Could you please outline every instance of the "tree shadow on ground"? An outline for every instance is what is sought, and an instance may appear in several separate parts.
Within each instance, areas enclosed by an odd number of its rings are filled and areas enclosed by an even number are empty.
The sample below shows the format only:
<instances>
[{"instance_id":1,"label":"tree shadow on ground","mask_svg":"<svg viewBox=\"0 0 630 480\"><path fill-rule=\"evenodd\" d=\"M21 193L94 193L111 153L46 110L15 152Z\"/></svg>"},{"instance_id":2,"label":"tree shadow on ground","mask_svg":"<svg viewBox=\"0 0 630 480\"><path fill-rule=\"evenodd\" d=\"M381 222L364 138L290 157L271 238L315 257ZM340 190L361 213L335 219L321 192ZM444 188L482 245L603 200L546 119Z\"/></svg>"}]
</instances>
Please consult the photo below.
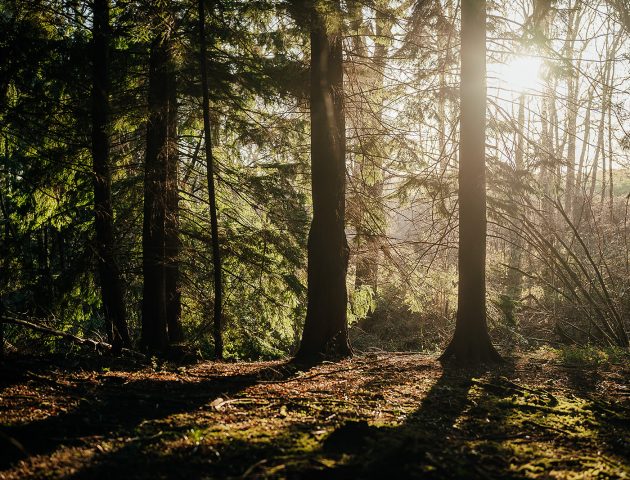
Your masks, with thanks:
<instances>
[{"instance_id":1,"label":"tree shadow on ground","mask_svg":"<svg viewBox=\"0 0 630 480\"><path fill-rule=\"evenodd\" d=\"M464 369L446 365L442 374L423 399L419 408L406 418L403 424L397 427L386 427L347 425L336 431L324 442L324 451L343 457L351 453L351 458L344 464L340 464L333 468L310 473L312 478L478 478L487 478L475 459L475 452L467 451L465 444L467 436L464 423L478 405L470 393L477 379L487 372L483 369ZM501 422L501 418L495 418L488 421ZM476 411L473 415L481 415L485 412Z\"/></svg>"},{"instance_id":2,"label":"tree shadow on ground","mask_svg":"<svg viewBox=\"0 0 630 480\"><path fill-rule=\"evenodd\" d=\"M146 368L148 361L140 362L135 359L105 355L66 355L57 354L44 356L32 355L7 355L0 366L0 389L8 388L14 385L22 384L31 379L37 379L37 375L43 373L49 375L57 372L65 374L87 371L116 371L135 372Z\"/></svg>"},{"instance_id":3,"label":"tree shadow on ground","mask_svg":"<svg viewBox=\"0 0 630 480\"><path fill-rule=\"evenodd\" d=\"M578 393L589 396L597 393L597 387L602 378L597 368L585 366L567 366L562 369L565 371L569 385Z\"/></svg>"},{"instance_id":4,"label":"tree shadow on ground","mask_svg":"<svg viewBox=\"0 0 630 480\"><path fill-rule=\"evenodd\" d=\"M561 475L599 469L608 474L623 471L624 451L607 442L613 437L628 438L627 426L605 433L611 424L601 421L600 414L595 415L592 404L567 392L547 391L544 383L525 375L510 363L487 370L456 369L448 366L439 371L433 361L390 363L364 361L360 366L344 364L298 376L290 365L258 366L249 373L229 376L205 375L193 383L145 378L119 384L117 379L81 393L85 399L72 411L14 428L11 433L26 441L33 453L46 453L35 470L57 478L314 478L321 479L404 478L450 479L455 478L526 478L531 475L546 476L554 469ZM338 388L340 371L358 369L360 392L378 394L417 382L434 381L422 398L423 387L417 390L417 408L394 427L371 423L379 416L368 407L359 414L338 409L345 403ZM316 383L297 392L312 392L309 398L285 396L284 390L255 389L239 397L239 392L265 379L273 383L302 382L330 375L335 389ZM219 396L253 403L218 411L213 410L211 402ZM280 407L302 410L301 415L282 415ZM601 452L606 458L598 464L592 459ZM401 411L410 411L410 401L404 402ZM381 395L375 405L389 397ZM55 475L49 475L51 468L57 468ZM326 403L331 398L342 403ZM43 442L28 437L39 436Z\"/></svg>"},{"instance_id":5,"label":"tree shadow on ground","mask_svg":"<svg viewBox=\"0 0 630 480\"><path fill-rule=\"evenodd\" d=\"M229 398L262 380L272 379L281 381L292 376L296 372L292 366L283 364L272 367L262 366L248 373L233 375L203 375L201 380L190 382L160 378L143 378L134 380L133 377L102 376L99 382L81 382L46 384L56 381L52 378L33 373L34 369L29 370L36 380L50 390L54 390L54 396L42 395L40 400L54 403L55 399L72 400L72 406L61 412L33 421L0 427L0 470L7 468L17 461L36 455L49 454L62 446L69 447L85 445L85 440L97 438L106 443L115 439L128 438L139 440L149 435L145 426L146 422L162 420L172 415L198 412L205 407L212 409L211 402L219 397Z\"/></svg>"},{"instance_id":6,"label":"tree shadow on ground","mask_svg":"<svg viewBox=\"0 0 630 480\"><path fill-rule=\"evenodd\" d=\"M325 442L323 456L321 449L321 438L314 437L314 431L337 420L325 422L327 418L344 415L334 411L318 411L319 420L313 419L309 412L304 419L285 420L280 428L271 431L268 425L261 425L260 429L250 427L245 436L233 431L224 431L219 439L209 445L202 440L199 444L177 441L186 436L186 432L201 426L199 417L190 417L169 432L171 439L165 439L164 446L169 452L161 451L152 441L154 436L148 435L132 440L106 454L99 455L82 468L66 478L79 479L113 478L133 472L133 478L351 478L359 471L343 467L321 469L323 457L344 455L330 439ZM448 408L429 420L445 426L451 424L464 406L465 391L470 385L470 376L449 371L441 379L437 388L431 389L434 395L426 400L435 409L444 401L439 397L448 390L452 395L448 402ZM368 378L364 386L375 391L397 384L394 374L404 377L405 373L433 368L428 364L399 366L376 364L367 367L363 374ZM372 433L366 422L356 422L360 425L359 434L342 432L342 449L347 447L350 452L355 453L365 440L361 427L364 423L368 430L368 436ZM335 370L302 375L294 380L333 375L340 370ZM284 381L276 377L271 382ZM285 399L284 404L290 404L290 399ZM388 381L388 372L392 376Z\"/></svg>"},{"instance_id":7,"label":"tree shadow on ground","mask_svg":"<svg viewBox=\"0 0 630 480\"><path fill-rule=\"evenodd\" d=\"M613 478L625 469L623 459L628 457L628 426L622 427L621 422L628 417L582 397L553 393L538 385L523 385L512 363L507 363L489 372L446 368L416 410L399 427L380 427L361 422L351 422L337 429L323 444L323 451L338 458L338 463L332 468L314 469L308 474L312 478L408 478L441 479L471 478L488 479L546 477L556 475L562 478L583 474Z\"/></svg>"}]
</instances>

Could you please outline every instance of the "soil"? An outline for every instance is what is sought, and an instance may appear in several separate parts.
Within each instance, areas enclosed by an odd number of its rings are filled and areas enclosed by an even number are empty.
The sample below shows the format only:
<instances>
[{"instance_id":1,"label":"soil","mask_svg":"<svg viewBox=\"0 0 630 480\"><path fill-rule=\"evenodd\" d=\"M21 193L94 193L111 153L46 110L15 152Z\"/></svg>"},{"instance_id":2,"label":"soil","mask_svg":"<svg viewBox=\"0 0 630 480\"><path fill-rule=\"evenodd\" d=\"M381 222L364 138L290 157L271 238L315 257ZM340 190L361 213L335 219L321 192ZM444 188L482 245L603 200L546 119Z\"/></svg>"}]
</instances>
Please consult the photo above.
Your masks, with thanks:
<instances>
[{"instance_id":1,"label":"soil","mask_svg":"<svg viewBox=\"0 0 630 480\"><path fill-rule=\"evenodd\" d=\"M168 364L141 365L129 360L100 357L8 358L0 368L0 479L56 478L60 479L263 478L418 478L437 479L464 478L494 479L519 478L630 478L630 367L627 362L570 363L551 351L543 350L510 358L507 363L487 369L446 368L428 355L377 353L302 370L285 362Z\"/></svg>"}]
</instances>

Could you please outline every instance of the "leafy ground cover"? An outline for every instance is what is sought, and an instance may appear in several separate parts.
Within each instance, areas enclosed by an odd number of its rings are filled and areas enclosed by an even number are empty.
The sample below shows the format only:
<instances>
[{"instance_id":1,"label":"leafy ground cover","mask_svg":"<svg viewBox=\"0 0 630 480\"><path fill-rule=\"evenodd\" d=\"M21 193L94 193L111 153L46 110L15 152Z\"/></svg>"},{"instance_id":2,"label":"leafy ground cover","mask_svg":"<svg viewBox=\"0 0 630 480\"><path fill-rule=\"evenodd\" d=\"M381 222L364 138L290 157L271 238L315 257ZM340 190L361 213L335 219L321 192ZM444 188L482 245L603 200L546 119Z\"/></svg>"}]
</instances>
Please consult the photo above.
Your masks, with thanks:
<instances>
[{"instance_id":1,"label":"leafy ground cover","mask_svg":"<svg viewBox=\"0 0 630 480\"><path fill-rule=\"evenodd\" d=\"M126 361L101 358L11 358L3 365L0 385L0 479L45 478L423 478L630 478L630 367L625 357L578 356L542 350L509 359L508 363L487 371L442 367L433 357L419 354L372 354L301 371L282 362L142 366Z\"/></svg>"}]
</instances>

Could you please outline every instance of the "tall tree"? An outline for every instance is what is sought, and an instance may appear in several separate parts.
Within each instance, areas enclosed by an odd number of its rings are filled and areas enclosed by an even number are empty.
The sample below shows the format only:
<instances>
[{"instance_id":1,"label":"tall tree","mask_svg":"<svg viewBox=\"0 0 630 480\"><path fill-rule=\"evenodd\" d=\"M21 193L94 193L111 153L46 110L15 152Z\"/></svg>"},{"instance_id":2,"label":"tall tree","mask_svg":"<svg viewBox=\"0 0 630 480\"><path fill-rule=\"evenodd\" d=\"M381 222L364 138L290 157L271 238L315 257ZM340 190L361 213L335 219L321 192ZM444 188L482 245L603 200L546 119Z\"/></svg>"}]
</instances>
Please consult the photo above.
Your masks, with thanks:
<instances>
[{"instance_id":1,"label":"tall tree","mask_svg":"<svg viewBox=\"0 0 630 480\"><path fill-rule=\"evenodd\" d=\"M569 15L567 37L565 42L564 51L565 60L568 64L567 85L567 122L566 133L568 137L566 164L567 170L565 186L565 210L569 216L572 214L575 184L575 166L577 143L577 117L579 106L578 102L580 59L574 59L574 46L578 29L582 14L579 10L580 5L578 0L573 6Z\"/></svg>"},{"instance_id":2,"label":"tall tree","mask_svg":"<svg viewBox=\"0 0 630 480\"><path fill-rule=\"evenodd\" d=\"M313 217L308 239L308 272L307 313L300 347L296 355L296 361L310 362L326 357L340 357L352 355L347 329L347 295L346 278L349 250L345 234L345 189L346 185L345 150L345 125L343 95L343 67L341 10L338 2L323 2L312 9L310 27L311 53L310 81L311 159L311 173L313 208Z\"/></svg>"},{"instance_id":3,"label":"tall tree","mask_svg":"<svg viewBox=\"0 0 630 480\"><path fill-rule=\"evenodd\" d=\"M215 348L215 359L223 359L222 316L222 279L220 249L218 234L218 226L214 177L214 161L212 149L212 142L209 105L206 48L205 13L204 0L198 0L200 47L200 63L202 87L205 155L207 167L207 182L209 201L209 209L211 225L211 234L214 282L214 300L213 333Z\"/></svg>"},{"instance_id":4,"label":"tall tree","mask_svg":"<svg viewBox=\"0 0 630 480\"><path fill-rule=\"evenodd\" d=\"M522 236L520 232L512 231L510 233L509 262L509 267L507 277L507 294L511 302L519 300L521 293L521 282L522 278L521 269L521 257L524 244ZM526 146L525 139L525 93L521 92L519 96L518 113L518 120L516 126L516 136L515 167L517 182L522 177L525 167L524 162L524 158ZM513 215L517 219L519 212L518 205L515 205ZM519 181L516 188L522 188Z\"/></svg>"},{"instance_id":5,"label":"tall tree","mask_svg":"<svg viewBox=\"0 0 630 480\"><path fill-rule=\"evenodd\" d=\"M371 36L374 46L370 57L366 43L359 38L361 34L357 31L354 47L360 61L367 64L354 69L360 74L356 80L361 98L357 103L357 112L355 116L355 128L359 138L356 180L361 186L356 215L356 266L355 289L367 285L376 293L378 284L379 258L384 241L385 217L383 210L384 168L383 164L387 154L384 150L382 127L384 103L385 72L394 16L389 11L387 1L375 4L374 32ZM358 11L355 16L363 15L360 2L356 2L355 7Z\"/></svg>"},{"instance_id":6,"label":"tall tree","mask_svg":"<svg viewBox=\"0 0 630 480\"><path fill-rule=\"evenodd\" d=\"M172 131L176 105L173 90L175 86L172 33L174 26L173 17L165 12L155 12L154 19L155 36L151 45L149 61L149 74L148 101L149 117L147 122L145 164L143 240L143 275L142 338L143 346L153 351L160 351L165 349L169 343L167 306L168 302L167 288L167 255L166 242L172 232L167 232L167 225L173 225L169 218L169 181L173 180L172 158L175 152L172 143Z\"/></svg>"},{"instance_id":7,"label":"tall tree","mask_svg":"<svg viewBox=\"0 0 630 480\"><path fill-rule=\"evenodd\" d=\"M459 270L458 305L455 333L449 345L441 357L443 361L453 356L458 362L474 363L499 360L500 356L491 343L487 327L485 298L486 292L485 266L486 254L486 186L485 163L486 97L486 0L462 0L461 9L461 87L459 189L459 247L458 266Z\"/></svg>"},{"instance_id":8,"label":"tall tree","mask_svg":"<svg viewBox=\"0 0 630 480\"><path fill-rule=\"evenodd\" d=\"M93 33L92 56L93 67L92 104L92 142L94 203L97 261L102 302L107 328L107 334L115 351L130 345L120 272L115 257L115 249L111 185L112 181L108 127L109 121L109 48L110 43L109 20L110 0L93 0L93 20L92 27Z\"/></svg>"},{"instance_id":9,"label":"tall tree","mask_svg":"<svg viewBox=\"0 0 630 480\"><path fill-rule=\"evenodd\" d=\"M183 338L183 332L181 324L181 302L179 266L179 256L181 248L181 242L179 236L179 166L177 122L178 108L177 100L176 77L175 69L173 64L168 71L169 106L167 132L167 147L168 151L167 160L165 233L165 290L166 312L169 342L174 343L181 342Z\"/></svg>"}]
</instances>

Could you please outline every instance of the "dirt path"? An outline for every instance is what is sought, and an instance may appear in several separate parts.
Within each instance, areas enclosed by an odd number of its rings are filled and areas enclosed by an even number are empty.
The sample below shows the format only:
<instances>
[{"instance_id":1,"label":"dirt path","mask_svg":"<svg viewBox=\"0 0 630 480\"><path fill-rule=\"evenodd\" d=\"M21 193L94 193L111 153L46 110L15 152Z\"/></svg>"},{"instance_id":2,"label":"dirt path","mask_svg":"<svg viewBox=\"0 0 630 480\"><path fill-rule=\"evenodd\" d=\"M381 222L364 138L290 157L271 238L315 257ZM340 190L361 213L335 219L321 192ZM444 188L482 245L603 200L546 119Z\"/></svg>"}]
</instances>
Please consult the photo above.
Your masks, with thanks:
<instances>
[{"instance_id":1,"label":"dirt path","mask_svg":"<svg viewBox=\"0 0 630 480\"><path fill-rule=\"evenodd\" d=\"M520 357L492 371L444 370L431 356L384 354L365 356L300 372L280 362L228 364L205 363L187 367L142 368L122 363L105 368L106 359L63 361L57 359L15 360L5 365L0 382L0 479L49 478L392 478L630 478L630 427L629 388L630 370L626 364L592 367L563 364L548 353Z\"/></svg>"}]
</instances>

